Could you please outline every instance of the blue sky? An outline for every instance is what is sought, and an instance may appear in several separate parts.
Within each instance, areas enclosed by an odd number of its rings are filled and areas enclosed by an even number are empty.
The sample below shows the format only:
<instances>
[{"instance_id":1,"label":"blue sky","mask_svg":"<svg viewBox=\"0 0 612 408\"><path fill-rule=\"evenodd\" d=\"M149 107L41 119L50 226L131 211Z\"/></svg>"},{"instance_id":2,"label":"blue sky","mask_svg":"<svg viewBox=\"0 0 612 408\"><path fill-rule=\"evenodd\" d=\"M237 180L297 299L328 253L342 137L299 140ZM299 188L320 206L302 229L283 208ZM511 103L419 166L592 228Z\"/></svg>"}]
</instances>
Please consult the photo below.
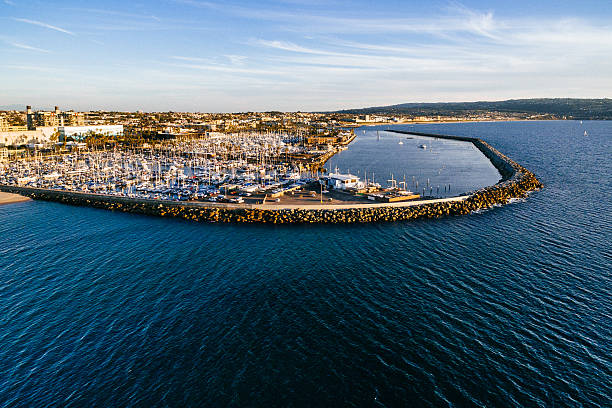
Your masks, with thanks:
<instances>
[{"instance_id":1,"label":"blue sky","mask_svg":"<svg viewBox=\"0 0 612 408\"><path fill-rule=\"evenodd\" d=\"M277 110L295 111L326 110L410 102L493 100L536 97L611 97L612 91L612 4L608 1L428 1L390 0L368 1L279 0L247 1L164 0L143 2L111 1L40 1L0 0L0 105L27 104L46 108L57 104L66 109L164 110L222 112Z\"/></svg>"}]
</instances>

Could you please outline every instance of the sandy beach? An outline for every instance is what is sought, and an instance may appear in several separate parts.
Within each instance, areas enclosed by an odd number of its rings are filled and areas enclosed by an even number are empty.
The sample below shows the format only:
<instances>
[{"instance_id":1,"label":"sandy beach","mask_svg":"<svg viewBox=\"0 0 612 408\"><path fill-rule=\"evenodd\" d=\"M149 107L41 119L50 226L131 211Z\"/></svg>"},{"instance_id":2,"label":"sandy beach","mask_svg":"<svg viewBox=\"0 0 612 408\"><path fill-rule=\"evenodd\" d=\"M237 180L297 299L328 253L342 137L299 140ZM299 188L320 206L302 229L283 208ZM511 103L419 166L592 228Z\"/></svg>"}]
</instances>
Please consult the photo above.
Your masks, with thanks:
<instances>
[{"instance_id":1,"label":"sandy beach","mask_svg":"<svg viewBox=\"0 0 612 408\"><path fill-rule=\"evenodd\" d=\"M2 192L0 192L0 205L9 204L27 201L31 200L30 198L22 196L21 195Z\"/></svg>"}]
</instances>

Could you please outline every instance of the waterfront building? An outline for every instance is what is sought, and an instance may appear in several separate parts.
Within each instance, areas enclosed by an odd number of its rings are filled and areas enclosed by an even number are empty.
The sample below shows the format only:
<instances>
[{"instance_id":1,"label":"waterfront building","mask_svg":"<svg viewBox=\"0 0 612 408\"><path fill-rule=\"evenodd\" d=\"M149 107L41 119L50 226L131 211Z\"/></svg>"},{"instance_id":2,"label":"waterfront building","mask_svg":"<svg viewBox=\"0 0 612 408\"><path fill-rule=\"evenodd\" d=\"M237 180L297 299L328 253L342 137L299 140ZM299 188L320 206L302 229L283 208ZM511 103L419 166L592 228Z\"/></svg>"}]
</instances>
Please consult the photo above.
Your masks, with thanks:
<instances>
[{"instance_id":1,"label":"waterfront building","mask_svg":"<svg viewBox=\"0 0 612 408\"><path fill-rule=\"evenodd\" d=\"M321 134L305 137L305 142L310 145L325 145L329 144L333 145L338 144L345 144L350 140L353 135L351 132L342 132L336 135L325 134L323 129Z\"/></svg>"},{"instance_id":2,"label":"waterfront building","mask_svg":"<svg viewBox=\"0 0 612 408\"><path fill-rule=\"evenodd\" d=\"M28 130L26 125L8 125L4 130L0 130L0 131L13 132L23 132Z\"/></svg>"},{"instance_id":3,"label":"waterfront building","mask_svg":"<svg viewBox=\"0 0 612 408\"><path fill-rule=\"evenodd\" d=\"M0 147L0 162L8 161L9 155L8 149L5 147Z\"/></svg>"},{"instance_id":4,"label":"waterfront building","mask_svg":"<svg viewBox=\"0 0 612 408\"><path fill-rule=\"evenodd\" d=\"M28 130L34 130L39 127L79 126L83 126L85 123L83 114L81 113L71 111L63 112L56 105L54 111L39 111L33 112L30 105L26 107L27 125Z\"/></svg>"},{"instance_id":5,"label":"waterfront building","mask_svg":"<svg viewBox=\"0 0 612 408\"><path fill-rule=\"evenodd\" d=\"M351 174L332 173L327 176L323 177L322 180L328 188L331 188L339 190L356 189L360 189L365 187L365 183L361 181L359 177Z\"/></svg>"},{"instance_id":6,"label":"waterfront building","mask_svg":"<svg viewBox=\"0 0 612 408\"><path fill-rule=\"evenodd\" d=\"M83 140L90 136L112 136L110 137L122 136L124 130L123 125L97 125L93 126L61 126L58 128L59 132L59 141L66 141L68 137L76 140Z\"/></svg>"},{"instance_id":7,"label":"waterfront building","mask_svg":"<svg viewBox=\"0 0 612 408\"><path fill-rule=\"evenodd\" d=\"M58 129L55 127L39 127L35 130L26 130L22 126L20 130L11 130L15 127L9 127L10 131L0 131L0 145L9 146L17 146L35 143L37 144L42 143L46 143L52 140L53 136Z\"/></svg>"},{"instance_id":8,"label":"waterfront building","mask_svg":"<svg viewBox=\"0 0 612 408\"><path fill-rule=\"evenodd\" d=\"M8 121L4 117L0 117L0 132L11 132L28 131L27 126L15 125L10 125Z\"/></svg>"},{"instance_id":9,"label":"waterfront building","mask_svg":"<svg viewBox=\"0 0 612 408\"><path fill-rule=\"evenodd\" d=\"M185 127L189 129L193 129L199 131L216 131L217 129L217 124L215 123L191 123L185 126Z\"/></svg>"},{"instance_id":10,"label":"waterfront building","mask_svg":"<svg viewBox=\"0 0 612 408\"><path fill-rule=\"evenodd\" d=\"M355 122L360 123L367 123L372 122L374 121L370 115L360 115L355 118Z\"/></svg>"}]
</instances>

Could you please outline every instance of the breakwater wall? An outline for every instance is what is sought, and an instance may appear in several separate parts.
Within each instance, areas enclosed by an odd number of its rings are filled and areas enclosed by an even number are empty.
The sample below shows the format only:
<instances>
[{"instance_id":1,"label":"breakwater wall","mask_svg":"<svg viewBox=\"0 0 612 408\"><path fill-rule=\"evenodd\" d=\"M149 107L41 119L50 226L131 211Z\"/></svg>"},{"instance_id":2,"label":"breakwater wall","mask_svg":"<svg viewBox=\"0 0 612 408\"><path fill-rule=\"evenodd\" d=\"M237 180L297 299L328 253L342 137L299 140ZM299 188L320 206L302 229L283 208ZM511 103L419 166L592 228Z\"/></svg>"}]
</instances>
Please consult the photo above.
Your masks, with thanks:
<instances>
[{"instance_id":1,"label":"breakwater wall","mask_svg":"<svg viewBox=\"0 0 612 408\"><path fill-rule=\"evenodd\" d=\"M480 139L399 131L393 132L471 142L488 157L503 177L499 183L479 190L466 197L446 200L424 201L418 205L395 206L386 205L361 207L357 204L350 208L310 208L306 205L302 208L283 208L267 209L260 206L166 201L139 199L55 190L49 190L15 186L0 185L0 191L20 194L34 199L58 202L73 205L158 216L175 217L205 222L252 223L272 223L277 224L300 223L363 223L400 221L469 214L474 211L508 203L511 199L526 197L529 192L540 189L542 185L536 176Z\"/></svg>"}]
</instances>

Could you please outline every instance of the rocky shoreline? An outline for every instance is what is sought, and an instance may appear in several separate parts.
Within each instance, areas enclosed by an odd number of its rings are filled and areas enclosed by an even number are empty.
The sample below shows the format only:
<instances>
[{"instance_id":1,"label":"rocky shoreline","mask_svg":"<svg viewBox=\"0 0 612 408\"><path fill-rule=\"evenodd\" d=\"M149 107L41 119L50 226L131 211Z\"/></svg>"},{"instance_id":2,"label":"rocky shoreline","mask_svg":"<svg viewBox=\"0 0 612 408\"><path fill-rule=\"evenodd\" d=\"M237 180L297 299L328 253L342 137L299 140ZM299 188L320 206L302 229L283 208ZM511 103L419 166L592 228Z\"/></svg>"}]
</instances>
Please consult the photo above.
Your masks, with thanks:
<instances>
[{"instance_id":1,"label":"rocky shoreline","mask_svg":"<svg viewBox=\"0 0 612 408\"><path fill-rule=\"evenodd\" d=\"M524 198L531 192L539 189L543 186L536 176L480 139L451 136L398 131L392 132L472 142L489 159L502 175L502 180L497 184L478 190L463 200L429 203L403 207L387 206L360 208L356 204L354 208L332 209L275 209L245 208L237 206L209 206L200 204L150 200L142 200L119 197L11 186L0 186L0 191L19 194L33 199L51 201L80 206L87 206L111 210L167 217L174 217L203 222L288 224L293 223L364 223L400 221L442 217L452 215L463 215L494 206L507 204L511 199Z\"/></svg>"}]
</instances>

